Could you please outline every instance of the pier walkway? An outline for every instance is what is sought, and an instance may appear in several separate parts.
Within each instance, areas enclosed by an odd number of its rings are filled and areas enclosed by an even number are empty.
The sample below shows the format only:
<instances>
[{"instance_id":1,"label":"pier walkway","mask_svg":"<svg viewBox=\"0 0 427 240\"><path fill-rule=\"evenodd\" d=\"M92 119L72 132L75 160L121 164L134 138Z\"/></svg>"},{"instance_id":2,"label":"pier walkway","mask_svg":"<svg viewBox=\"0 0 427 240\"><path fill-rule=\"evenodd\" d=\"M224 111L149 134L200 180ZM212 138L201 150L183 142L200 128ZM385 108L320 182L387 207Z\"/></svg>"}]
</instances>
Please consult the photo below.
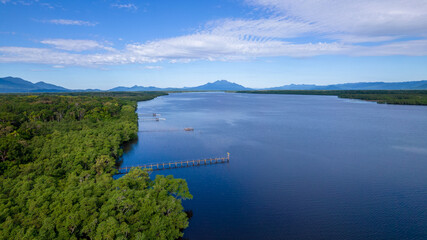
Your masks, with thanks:
<instances>
[{"instance_id":1,"label":"pier walkway","mask_svg":"<svg viewBox=\"0 0 427 240\"><path fill-rule=\"evenodd\" d=\"M230 158L230 154L228 153L227 152L227 157L211 158L210 158L195 160L179 161L163 163L153 163L142 165L125 167L121 168L118 168L119 174L124 174L129 172L132 168L136 168L147 169L151 171L164 170L169 169L180 168L198 166L206 165L210 165L224 163L228 163Z\"/></svg>"}]
</instances>

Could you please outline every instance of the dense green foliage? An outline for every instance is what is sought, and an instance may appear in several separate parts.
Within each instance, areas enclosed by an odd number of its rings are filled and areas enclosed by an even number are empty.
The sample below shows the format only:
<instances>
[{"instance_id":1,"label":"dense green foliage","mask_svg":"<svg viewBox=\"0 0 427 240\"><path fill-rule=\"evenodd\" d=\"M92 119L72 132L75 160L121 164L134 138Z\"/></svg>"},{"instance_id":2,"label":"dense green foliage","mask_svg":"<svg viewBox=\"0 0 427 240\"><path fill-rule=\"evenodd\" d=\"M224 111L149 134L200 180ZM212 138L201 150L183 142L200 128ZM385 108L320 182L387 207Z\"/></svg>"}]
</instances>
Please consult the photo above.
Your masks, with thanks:
<instances>
[{"instance_id":1,"label":"dense green foliage","mask_svg":"<svg viewBox=\"0 0 427 240\"><path fill-rule=\"evenodd\" d=\"M247 93L270 94L285 94L308 95L333 95L342 98L358 99L370 101L374 101L378 103L396 104L409 105L427 105L427 90L262 90L260 91L238 91L241 93Z\"/></svg>"},{"instance_id":2,"label":"dense green foliage","mask_svg":"<svg viewBox=\"0 0 427 240\"><path fill-rule=\"evenodd\" d=\"M146 172L135 168L128 174L116 180L112 177L116 171L116 161L122 154L121 144L136 137L137 127L136 102L153 98L163 93L133 93L88 93L25 95L0 95L0 239L176 239L182 236L182 230L188 226L188 220L181 203L181 199L192 198L185 180L159 176L155 180L151 180Z\"/></svg>"}]
</instances>

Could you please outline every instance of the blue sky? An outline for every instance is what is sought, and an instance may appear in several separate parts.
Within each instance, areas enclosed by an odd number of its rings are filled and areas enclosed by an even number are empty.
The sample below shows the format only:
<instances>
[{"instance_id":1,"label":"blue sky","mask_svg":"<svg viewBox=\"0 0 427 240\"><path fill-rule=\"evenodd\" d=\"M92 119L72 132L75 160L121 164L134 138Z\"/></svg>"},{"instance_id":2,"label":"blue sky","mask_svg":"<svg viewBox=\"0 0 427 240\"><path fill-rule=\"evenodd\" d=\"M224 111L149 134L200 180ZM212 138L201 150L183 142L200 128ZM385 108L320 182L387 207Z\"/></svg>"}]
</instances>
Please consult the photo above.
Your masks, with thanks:
<instances>
[{"instance_id":1,"label":"blue sky","mask_svg":"<svg viewBox=\"0 0 427 240\"><path fill-rule=\"evenodd\" d=\"M83 88L108 89L117 86L131 86L135 85L167 87L195 86L221 79L225 79L250 87L260 88L290 84L325 84L366 81L411 81L427 79L427 1L423 0L339 0L233 0L199 1L177 0L133 1L104 0L96 1L0 0L0 76L17 76L33 82L43 81L74 89Z\"/></svg>"}]
</instances>

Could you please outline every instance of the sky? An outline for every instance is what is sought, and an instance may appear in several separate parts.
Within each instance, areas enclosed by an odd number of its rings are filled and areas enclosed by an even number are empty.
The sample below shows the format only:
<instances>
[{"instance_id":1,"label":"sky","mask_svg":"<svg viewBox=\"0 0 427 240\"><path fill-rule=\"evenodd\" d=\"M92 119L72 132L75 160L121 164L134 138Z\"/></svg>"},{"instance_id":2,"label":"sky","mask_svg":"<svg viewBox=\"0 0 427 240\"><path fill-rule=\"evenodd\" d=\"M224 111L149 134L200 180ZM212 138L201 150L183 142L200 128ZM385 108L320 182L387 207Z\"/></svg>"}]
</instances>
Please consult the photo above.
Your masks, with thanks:
<instances>
[{"instance_id":1,"label":"sky","mask_svg":"<svg viewBox=\"0 0 427 240\"><path fill-rule=\"evenodd\" d=\"M254 88L272 87L290 84L313 84L324 85L338 83L383 81L388 82L427 80L427 0L215 0L207 1L193 0L148 0L144 1L112 0L91 1L87 0L60 1L36 0L0 0L0 77L10 76L19 77L33 82L44 81L72 89L108 89L118 86L148 86L171 87L195 86L223 79Z\"/></svg>"}]
</instances>

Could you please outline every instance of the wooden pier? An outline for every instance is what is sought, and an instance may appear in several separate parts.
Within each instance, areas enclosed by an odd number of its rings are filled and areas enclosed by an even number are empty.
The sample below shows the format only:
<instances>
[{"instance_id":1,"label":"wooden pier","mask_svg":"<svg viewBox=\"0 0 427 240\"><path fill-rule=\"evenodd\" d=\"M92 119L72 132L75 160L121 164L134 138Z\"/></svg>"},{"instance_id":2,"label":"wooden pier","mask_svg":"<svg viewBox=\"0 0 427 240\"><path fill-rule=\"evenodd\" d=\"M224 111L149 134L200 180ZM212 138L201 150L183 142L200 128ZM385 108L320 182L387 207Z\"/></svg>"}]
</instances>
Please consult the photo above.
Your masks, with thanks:
<instances>
[{"instance_id":1,"label":"wooden pier","mask_svg":"<svg viewBox=\"0 0 427 240\"><path fill-rule=\"evenodd\" d=\"M167 120L164 118L155 117L151 118L140 118L141 121L158 121L156 122L163 120Z\"/></svg>"},{"instance_id":2,"label":"wooden pier","mask_svg":"<svg viewBox=\"0 0 427 240\"><path fill-rule=\"evenodd\" d=\"M230 158L230 154L228 152L226 157L210 158L195 160L180 161L163 163L154 163L136 166L134 166L119 168L118 169L119 174L124 174L129 172L132 168L136 168L147 169L151 171L164 170L168 169L181 168L198 166L209 165L224 163L228 163Z\"/></svg>"},{"instance_id":3,"label":"wooden pier","mask_svg":"<svg viewBox=\"0 0 427 240\"><path fill-rule=\"evenodd\" d=\"M145 117L143 116L147 117L150 116L155 117L159 117L162 115L158 113L139 113L138 116Z\"/></svg>"},{"instance_id":4,"label":"wooden pier","mask_svg":"<svg viewBox=\"0 0 427 240\"><path fill-rule=\"evenodd\" d=\"M190 132L194 132L194 128L186 128L182 129L159 129L145 130L141 130L138 132L178 132L183 131Z\"/></svg>"}]
</instances>

